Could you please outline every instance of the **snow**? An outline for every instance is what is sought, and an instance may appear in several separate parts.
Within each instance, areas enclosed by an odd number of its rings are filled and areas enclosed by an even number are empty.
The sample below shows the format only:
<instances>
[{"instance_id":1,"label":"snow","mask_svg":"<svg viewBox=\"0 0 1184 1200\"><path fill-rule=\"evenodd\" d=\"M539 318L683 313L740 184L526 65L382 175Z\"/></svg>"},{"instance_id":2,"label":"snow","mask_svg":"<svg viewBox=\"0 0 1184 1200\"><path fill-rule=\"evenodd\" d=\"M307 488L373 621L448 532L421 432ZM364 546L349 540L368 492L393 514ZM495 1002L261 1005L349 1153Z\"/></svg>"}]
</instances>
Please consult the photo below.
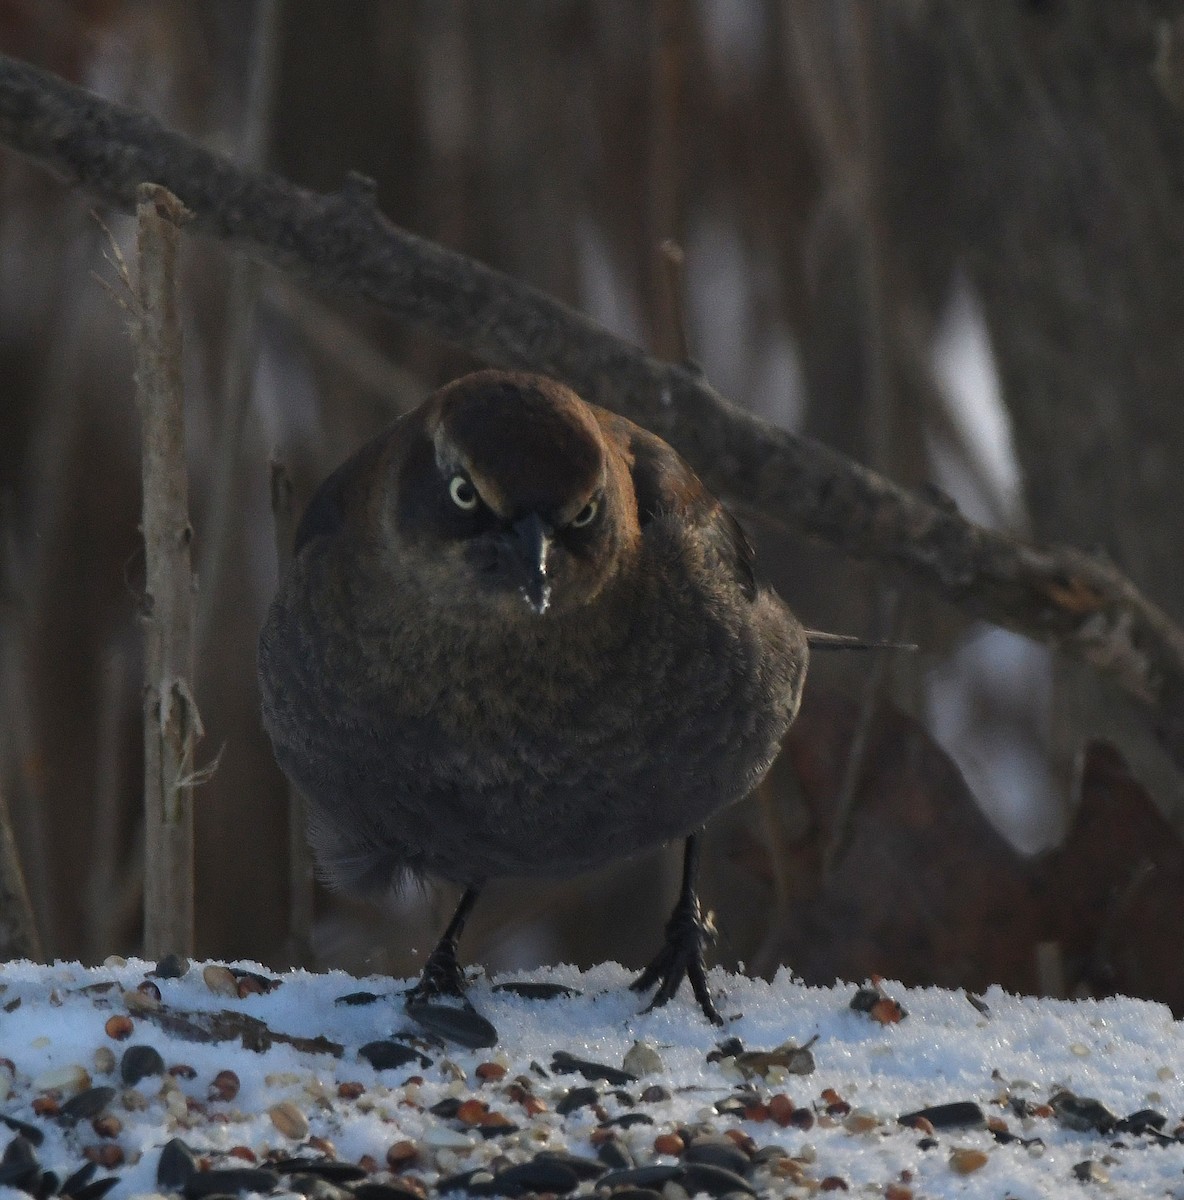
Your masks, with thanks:
<instances>
[{"instance_id":1,"label":"snow","mask_svg":"<svg viewBox=\"0 0 1184 1200\"><path fill-rule=\"evenodd\" d=\"M432 1064L377 1071L357 1054L361 1046L413 1028L401 1010L394 980L301 972L277 975L253 963L236 965L280 981L269 993L227 997L210 989L204 964L192 964L181 979L157 979L162 1006L144 1014L141 986L152 963L118 961L94 968L21 962L0 965L0 1054L13 1064L0 1070L0 1112L44 1130L38 1160L63 1178L82 1164L85 1148L114 1142L125 1156L113 1198L155 1192L159 1147L178 1136L213 1166L252 1164L222 1155L237 1146L241 1155L315 1156L328 1140L343 1163L370 1157L385 1172L389 1146L408 1139L422 1148L405 1176L431 1191L438 1178L504 1157L522 1160L547 1147L595 1156L591 1137L602 1119L637 1109L654 1122L616 1130L639 1162L675 1162L654 1154L655 1137L698 1122L749 1134L758 1148L778 1144L801 1161L788 1175L749 1177L759 1195L806 1195L808 1180L841 1179L850 1191L880 1195L893 1183L901 1196L984 1198L1111 1195L1184 1196L1184 1143L1132 1133L1074 1132L1043 1107L1021 1117L1010 1097L1041 1106L1062 1089L1100 1101L1121 1118L1147 1107L1166 1115L1165 1134L1171 1135L1184 1114L1184 1028L1162 1005L1123 998L1074 1002L1015 997L994 988L983 995L985 1014L962 992L881 985L908 1013L901 1022L884 1024L849 1006L856 987L805 988L784 971L772 983L711 971L728 1025L719 1031L705 1021L685 988L667 1008L644 1015L624 969L611 963L588 972L558 966L512 977L571 986L578 996L538 1001L491 990L492 981L477 975L469 998L500 1033L496 1048L480 1050L420 1042ZM732 1036L749 1051L810 1044L814 1073L788 1074L780 1067L748 1081L754 1106L782 1092L805 1114L809 1129L715 1111L715 1102L736 1092L745 1081L735 1057L709 1062L706 1055ZM562 1091L588 1081L550 1070L556 1050L619 1068L636 1039L657 1050L664 1068L625 1087L627 1104L602 1082L602 1114L584 1106L563 1118L553 1110ZM165 1030L163 1018L227 1011L264 1022L272 1032L341 1043L340 1058L277 1042L258 1054L233 1041L201 1042ZM100 1138L87 1117L71 1127L33 1110L48 1083L77 1067L118 1092L106 1110L122 1125L113 1138ZM1016 1137L1001 1143L986 1128L938 1129L929 1138L896 1122L904 1112L953 1101L973 1101ZM427 1111L445 1097L480 1098L522 1127L518 1133L485 1139L462 1123ZM155 1046L168 1068L183 1063L194 1070L139 1080L129 1109L118 1065L129 1045ZM308 1117L305 1141L283 1135L268 1111L287 1100ZM528 1077L545 1110L531 1117L506 1090L518 1074ZM229 1102L209 1099L210 1082L226 1068L238 1074L241 1091ZM955 1148L982 1150L986 1164L966 1175L950 1166ZM858 1120L826 1114L828 1088L853 1107ZM1089 1159L1110 1181L1080 1183L1073 1168ZM126 1015L134 1027L125 1041L107 1035L108 1018ZM639 1103L640 1092L656 1083L670 1089L671 1099ZM376 1002L343 1006L337 999L363 990L382 994ZM484 1080L474 1073L482 1062L506 1067L504 1080ZM337 1092L342 1082L362 1085L357 1098ZM0 1147L16 1135L0 1126Z\"/></svg>"}]
</instances>

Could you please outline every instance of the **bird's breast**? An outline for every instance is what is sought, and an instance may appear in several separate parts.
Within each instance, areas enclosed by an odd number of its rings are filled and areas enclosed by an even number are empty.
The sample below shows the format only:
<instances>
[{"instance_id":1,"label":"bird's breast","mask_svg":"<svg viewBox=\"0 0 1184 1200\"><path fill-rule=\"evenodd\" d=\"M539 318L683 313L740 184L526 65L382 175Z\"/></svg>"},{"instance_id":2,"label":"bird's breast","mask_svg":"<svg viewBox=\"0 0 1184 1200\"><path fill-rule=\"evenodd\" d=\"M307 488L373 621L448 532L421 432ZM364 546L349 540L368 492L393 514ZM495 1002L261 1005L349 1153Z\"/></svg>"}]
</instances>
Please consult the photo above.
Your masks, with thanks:
<instances>
[{"instance_id":1,"label":"bird's breast","mask_svg":"<svg viewBox=\"0 0 1184 1200\"><path fill-rule=\"evenodd\" d=\"M738 606L729 594L656 575L640 587L588 612L539 617L516 626L465 627L431 612L363 607L343 622L341 603L300 605L300 628L286 627L283 611L273 617L273 675L286 675L268 725L285 764L326 821L364 825L373 841L389 843L393 857L460 881L505 874L565 875L651 848L695 828L719 808L743 796L769 765L796 707L804 661L796 645L794 619L774 596Z\"/></svg>"}]
</instances>

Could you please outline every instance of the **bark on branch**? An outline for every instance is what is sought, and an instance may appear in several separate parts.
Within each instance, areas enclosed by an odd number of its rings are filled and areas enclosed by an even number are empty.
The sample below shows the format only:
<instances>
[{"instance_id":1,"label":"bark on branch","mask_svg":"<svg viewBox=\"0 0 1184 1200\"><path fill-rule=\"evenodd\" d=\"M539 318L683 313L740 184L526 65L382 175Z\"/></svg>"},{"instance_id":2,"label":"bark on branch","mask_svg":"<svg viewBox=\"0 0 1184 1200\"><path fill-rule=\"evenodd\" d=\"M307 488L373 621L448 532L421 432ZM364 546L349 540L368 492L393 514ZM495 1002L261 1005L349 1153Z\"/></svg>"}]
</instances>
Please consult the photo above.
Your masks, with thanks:
<instances>
[{"instance_id":1,"label":"bark on branch","mask_svg":"<svg viewBox=\"0 0 1184 1200\"><path fill-rule=\"evenodd\" d=\"M977 617L1042 640L1091 663L1144 705L1170 754L1184 766L1184 632L1109 564L1067 547L1030 545L974 525L938 499L908 492L827 448L767 425L721 397L692 368L658 361L530 286L393 226L376 209L368 182L354 178L334 196L311 193L275 175L248 172L166 128L146 114L107 102L31 66L0 56L0 140L73 184L122 210L134 207L136 185L150 179L174 191L193 215L190 228L235 244L255 257L339 294L363 298L494 365L540 371L563 379L589 399L629 415L670 441L716 491L785 525L821 538L852 556L872 560Z\"/></svg>"},{"instance_id":2,"label":"bark on branch","mask_svg":"<svg viewBox=\"0 0 1184 1200\"><path fill-rule=\"evenodd\" d=\"M145 742L145 849L144 952L156 959L170 952L192 955L194 931L194 751L203 731L191 688L194 672L194 595L185 450L180 317L177 308L176 256L184 210L177 198L162 187L147 183L138 189L137 272L136 308L132 326L136 366L136 387L142 427L143 519L146 569L144 728Z\"/></svg>"}]
</instances>

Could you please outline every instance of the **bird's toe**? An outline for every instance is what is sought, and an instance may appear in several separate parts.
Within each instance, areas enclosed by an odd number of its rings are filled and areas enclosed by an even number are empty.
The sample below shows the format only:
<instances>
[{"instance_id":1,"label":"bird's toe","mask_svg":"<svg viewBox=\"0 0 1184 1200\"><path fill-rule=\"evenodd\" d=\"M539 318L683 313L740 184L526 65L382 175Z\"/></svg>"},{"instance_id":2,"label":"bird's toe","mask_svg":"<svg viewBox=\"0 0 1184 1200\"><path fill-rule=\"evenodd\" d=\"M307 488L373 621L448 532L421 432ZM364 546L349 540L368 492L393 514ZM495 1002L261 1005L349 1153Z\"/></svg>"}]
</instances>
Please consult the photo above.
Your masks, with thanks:
<instances>
[{"instance_id":1,"label":"bird's toe","mask_svg":"<svg viewBox=\"0 0 1184 1200\"><path fill-rule=\"evenodd\" d=\"M630 985L633 991L644 992L657 985L657 989L645 1012L664 1006L676 994L684 979L689 980L696 999L708 1020L717 1025L724 1023L713 1000L706 980L704 956L705 947L715 940L715 930L709 914L703 915L697 902L678 904L667 926L665 943L658 954Z\"/></svg>"}]
</instances>

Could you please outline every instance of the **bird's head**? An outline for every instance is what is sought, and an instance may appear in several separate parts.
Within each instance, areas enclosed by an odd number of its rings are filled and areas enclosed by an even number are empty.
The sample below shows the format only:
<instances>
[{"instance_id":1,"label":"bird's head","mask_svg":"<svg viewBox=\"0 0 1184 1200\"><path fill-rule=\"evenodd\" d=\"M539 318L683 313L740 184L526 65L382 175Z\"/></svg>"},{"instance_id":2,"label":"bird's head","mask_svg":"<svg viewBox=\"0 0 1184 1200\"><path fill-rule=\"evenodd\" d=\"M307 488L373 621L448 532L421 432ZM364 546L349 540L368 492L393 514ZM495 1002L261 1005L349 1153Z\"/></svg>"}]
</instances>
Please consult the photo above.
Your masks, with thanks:
<instances>
[{"instance_id":1,"label":"bird's head","mask_svg":"<svg viewBox=\"0 0 1184 1200\"><path fill-rule=\"evenodd\" d=\"M596 411L568 388L546 377L484 370L459 379L434 394L414 416L399 470L395 514L400 542L430 575L433 593L442 602L481 603L517 618L530 620L579 608L595 599L628 558L640 536L636 501L626 461L597 418Z\"/></svg>"}]
</instances>

